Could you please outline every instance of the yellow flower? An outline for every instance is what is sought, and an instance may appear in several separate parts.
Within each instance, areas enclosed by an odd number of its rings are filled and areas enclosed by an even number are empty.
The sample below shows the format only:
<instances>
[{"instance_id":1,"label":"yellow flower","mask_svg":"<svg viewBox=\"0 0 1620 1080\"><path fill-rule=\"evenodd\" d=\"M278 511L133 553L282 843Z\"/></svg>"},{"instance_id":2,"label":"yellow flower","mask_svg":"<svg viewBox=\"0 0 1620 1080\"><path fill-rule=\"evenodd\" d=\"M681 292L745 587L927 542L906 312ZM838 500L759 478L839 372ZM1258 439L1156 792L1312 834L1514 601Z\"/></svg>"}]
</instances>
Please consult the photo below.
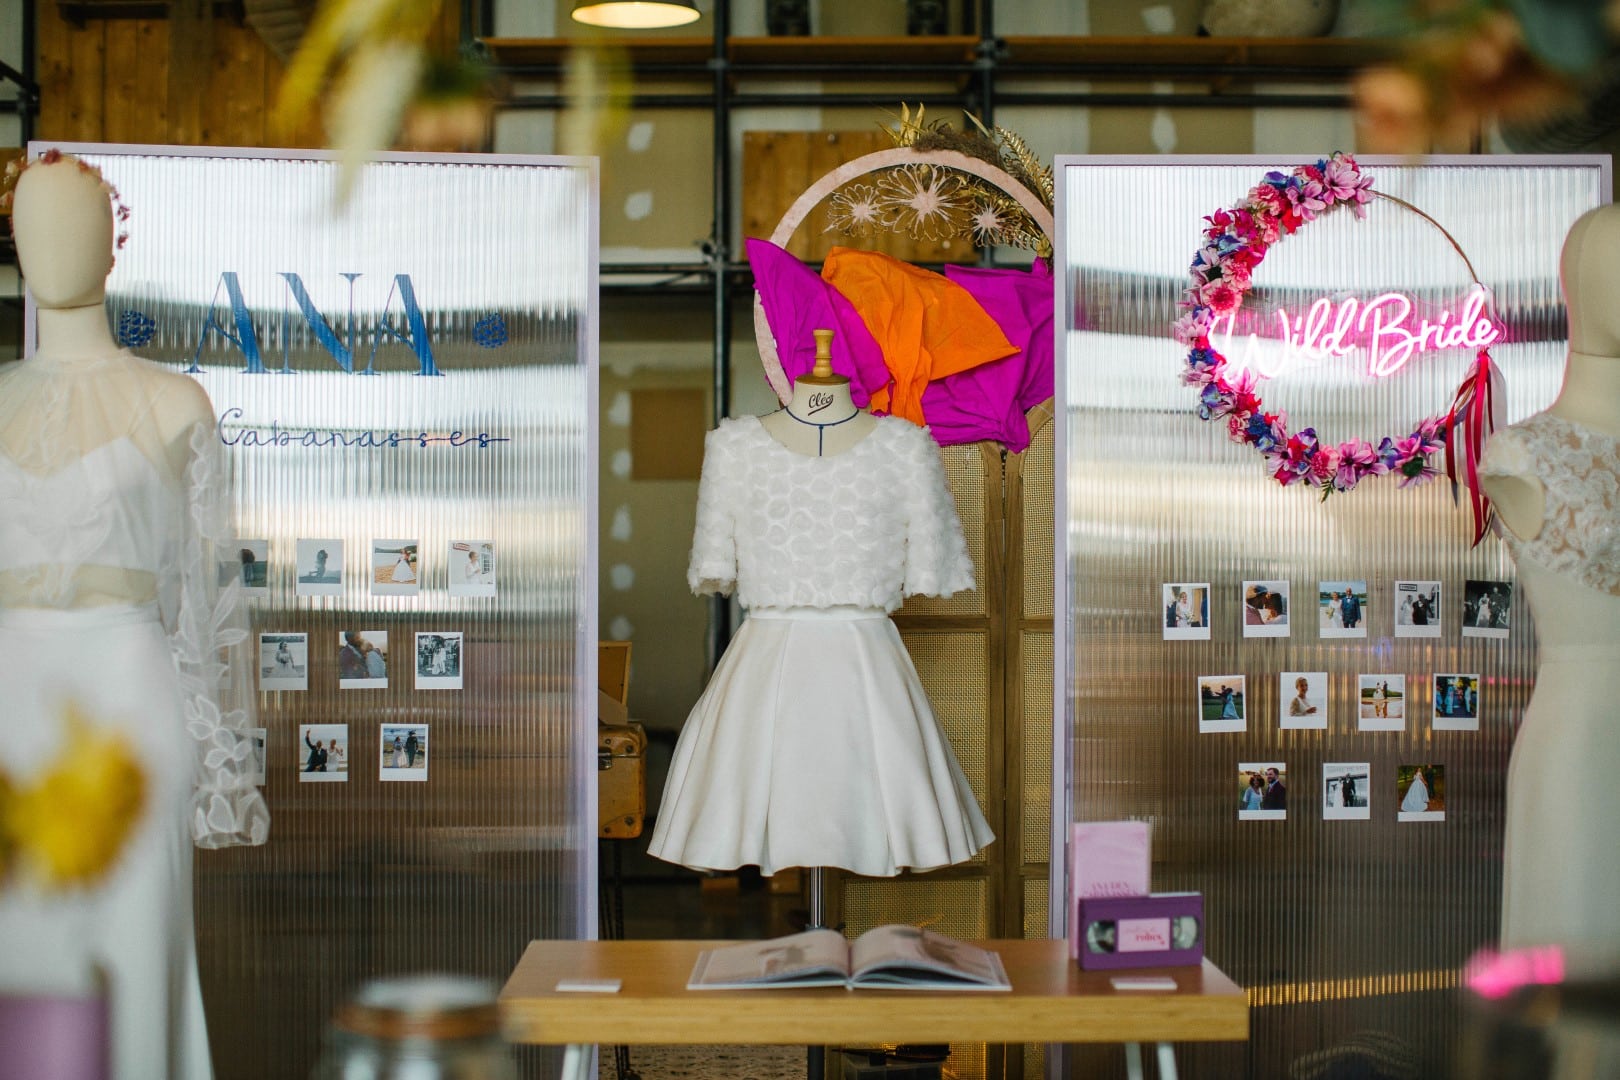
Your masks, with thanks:
<instances>
[{"instance_id":1,"label":"yellow flower","mask_svg":"<svg viewBox=\"0 0 1620 1080\"><path fill-rule=\"evenodd\" d=\"M93 729L76 704L65 708L66 738L58 757L31 788L14 789L4 805L4 830L17 852L47 888L60 889L91 884L108 872L132 831L139 823L146 796L145 774L127 742L117 735Z\"/></svg>"}]
</instances>

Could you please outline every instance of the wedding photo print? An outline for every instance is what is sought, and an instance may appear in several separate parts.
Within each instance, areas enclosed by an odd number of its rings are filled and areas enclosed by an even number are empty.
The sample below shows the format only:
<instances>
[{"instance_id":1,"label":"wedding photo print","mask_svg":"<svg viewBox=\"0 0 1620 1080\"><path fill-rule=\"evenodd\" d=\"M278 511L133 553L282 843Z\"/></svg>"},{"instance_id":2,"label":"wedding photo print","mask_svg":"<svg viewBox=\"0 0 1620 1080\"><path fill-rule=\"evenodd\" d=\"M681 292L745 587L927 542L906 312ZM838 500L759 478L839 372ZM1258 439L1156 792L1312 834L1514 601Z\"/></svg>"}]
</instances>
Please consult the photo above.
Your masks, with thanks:
<instances>
[{"instance_id":1,"label":"wedding photo print","mask_svg":"<svg viewBox=\"0 0 1620 1080\"><path fill-rule=\"evenodd\" d=\"M1370 820L1370 764L1366 762L1351 763L1323 763L1322 815L1324 820Z\"/></svg>"},{"instance_id":2,"label":"wedding photo print","mask_svg":"<svg viewBox=\"0 0 1620 1080\"><path fill-rule=\"evenodd\" d=\"M1358 678L1358 729L1364 731L1403 731L1405 727L1405 674L1361 674Z\"/></svg>"},{"instance_id":3,"label":"wedding photo print","mask_svg":"<svg viewBox=\"0 0 1620 1080\"><path fill-rule=\"evenodd\" d=\"M1217 733L1242 732L1246 730L1245 711L1245 677L1240 674L1230 675L1210 675L1198 677L1198 716L1200 733Z\"/></svg>"},{"instance_id":4,"label":"wedding photo print","mask_svg":"<svg viewBox=\"0 0 1620 1080\"><path fill-rule=\"evenodd\" d=\"M383 630L349 630L337 632L337 654L340 689L382 689L388 686L387 654L388 646L388 632Z\"/></svg>"},{"instance_id":5,"label":"wedding photo print","mask_svg":"<svg viewBox=\"0 0 1620 1080\"><path fill-rule=\"evenodd\" d=\"M1363 638L1367 636L1366 626L1369 615L1369 602L1367 584L1365 580L1336 580L1318 582L1319 638Z\"/></svg>"},{"instance_id":6,"label":"wedding photo print","mask_svg":"<svg viewBox=\"0 0 1620 1080\"><path fill-rule=\"evenodd\" d=\"M1210 640L1210 614L1209 583L1197 583L1166 583L1162 585L1163 640Z\"/></svg>"},{"instance_id":7,"label":"wedding photo print","mask_svg":"<svg viewBox=\"0 0 1620 1080\"><path fill-rule=\"evenodd\" d=\"M413 595L419 592L419 541L406 539L376 539L371 544L371 592L377 595Z\"/></svg>"},{"instance_id":8,"label":"wedding photo print","mask_svg":"<svg viewBox=\"0 0 1620 1080\"><path fill-rule=\"evenodd\" d=\"M415 688L419 690L434 689L450 689L459 690L463 688L462 648L463 632L440 631L436 632L419 632L415 633L416 667Z\"/></svg>"},{"instance_id":9,"label":"wedding photo print","mask_svg":"<svg viewBox=\"0 0 1620 1080\"><path fill-rule=\"evenodd\" d=\"M1287 802L1287 770L1284 762L1239 763L1237 767L1238 789L1238 820L1281 820L1286 818Z\"/></svg>"},{"instance_id":10,"label":"wedding photo print","mask_svg":"<svg viewBox=\"0 0 1620 1080\"><path fill-rule=\"evenodd\" d=\"M1398 822L1445 821L1446 792L1445 766L1433 764L1397 766Z\"/></svg>"},{"instance_id":11,"label":"wedding photo print","mask_svg":"<svg viewBox=\"0 0 1620 1080\"><path fill-rule=\"evenodd\" d=\"M1512 583L1503 581L1467 580L1465 584L1462 623L1462 637L1505 639L1509 637L1513 587Z\"/></svg>"},{"instance_id":12,"label":"wedding photo print","mask_svg":"<svg viewBox=\"0 0 1620 1080\"><path fill-rule=\"evenodd\" d=\"M269 591L269 540L259 539L233 539L228 549L220 554L220 585L228 585L233 579L240 581L244 596L266 596Z\"/></svg>"},{"instance_id":13,"label":"wedding photo print","mask_svg":"<svg viewBox=\"0 0 1620 1080\"><path fill-rule=\"evenodd\" d=\"M262 727L244 729L251 744L251 753L250 776L253 783L258 786L265 786L267 781L267 746L268 736L267 729Z\"/></svg>"},{"instance_id":14,"label":"wedding photo print","mask_svg":"<svg viewBox=\"0 0 1620 1080\"><path fill-rule=\"evenodd\" d=\"M299 782L347 782L349 742L347 724L300 724L299 729L301 743L300 748Z\"/></svg>"},{"instance_id":15,"label":"wedding photo print","mask_svg":"<svg viewBox=\"0 0 1620 1080\"><path fill-rule=\"evenodd\" d=\"M296 594L300 596L339 596L343 591L344 542L340 539L298 539L296 543Z\"/></svg>"},{"instance_id":16,"label":"wedding photo print","mask_svg":"<svg viewBox=\"0 0 1620 1080\"><path fill-rule=\"evenodd\" d=\"M1433 677L1433 712L1432 727L1436 730L1479 731L1479 712L1481 684L1479 673L1435 673Z\"/></svg>"},{"instance_id":17,"label":"wedding photo print","mask_svg":"<svg viewBox=\"0 0 1620 1080\"><path fill-rule=\"evenodd\" d=\"M428 780L428 747L429 725L416 725L382 724L380 732L379 780L387 782L397 781L424 782Z\"/></svg>"},{"instance_id":18,"label":"wedding photo print","mask_svg":"<svg viewBox=\"0 0 1620 1080\"><path fill-rule=\"evenodd\" d=\"M455 597L496 597L496 568L494 543L486 540L455 540L450 543L449 558L449 594Z\"/></svg>"},{"instance_id":19,"label":"wedding photo print","mask_svg":"<svg viewBox=\"0 0 1620 1080\"><path fill-rule=\"evenodd\" d=\"M1277 580L1249 581L1242 582L1243 633L1245 637L1286 637L1290 636L1289 601L1290 586L1288 581Z\"/></svg>"},{"instance_id":20,"label":"wedding photo print","mask_svg":"<svg viewBox=\"0 0 1620 1080\"><path fill-rule=\"evenodd\" d=\"M1282 672L1279 677L1279 700L1282 704L1279 727L1285 729L1326 729L1328 725L1328 676L1326 672Z\"/></svg>"},{"instance_id":21,"label":"wedding photo print","mask_svg":"<svg viewBox=\"0 0 1620 1080\"><path fill-rule=\"evenodd\" d=\"M308 642L306 633L260 633L259 638L259 689L266 690L307 691L308 662Z\"/></svg>"},{"instance_id":22,"label":"wedding photo print","mask_svg":"<svg viewBox=\"0 0 1620 1080\"><path fill-rule=\"evenodd\" d=\"M1397 580L1394 585L1395 637L1440 637L1442 632L1441 581Z\"/></svg>"}]
</instances>

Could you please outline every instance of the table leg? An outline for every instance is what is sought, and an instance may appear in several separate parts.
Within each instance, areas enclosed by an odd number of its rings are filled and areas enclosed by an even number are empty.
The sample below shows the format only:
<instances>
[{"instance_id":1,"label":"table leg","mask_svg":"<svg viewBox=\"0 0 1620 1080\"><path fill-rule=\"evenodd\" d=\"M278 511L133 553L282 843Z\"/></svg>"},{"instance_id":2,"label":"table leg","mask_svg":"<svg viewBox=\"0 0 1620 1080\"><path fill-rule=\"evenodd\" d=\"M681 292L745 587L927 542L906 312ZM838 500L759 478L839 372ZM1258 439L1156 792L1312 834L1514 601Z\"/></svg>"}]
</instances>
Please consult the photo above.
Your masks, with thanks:
<instances>
[{"instance_id":1,"label":"table leg","mask_svg":"<svg viewBox=\"0 0 1620 1080\"><path fill-rule=\"evenodd\" d=\"M1124 1049L1128 1080L1143 1080L1144 1076L1143 1070L1141 1046L1138 1042L1124 1043Z\"/></svg>"},{"instance_id":2,"label":"table leg","mask_svg":"<svg viewBox=\"0 0 1620 1080\"><path fill-rule=\"evenodd\" d=\"M593 1061L592 1044L567 1044L565 1051L559 1080L592 1080L590 1072Z\"/></svg>"},{"instance_id":3,"label":"table leg","mask_svg":"<svg viewBox=\"0 0 1620 1080\"><path fill-rule=\"evenodd\" d=\"M807 1046L807 1080L824 1080L825 1074L825 1047L819 1045Z\"/></svg>"},{"instance_id":4,"label":"table leg","mask_svg":"<svg viewBox=\"0 0 1620 1080\"><path fill-rule=\"evenodd\" d=\"M1178 1073L1174 1056L1173 1044L1161 1042L1156 1045L1158 1073L1160 1080L1178 1080Z\"/></svg>"}]
</instances>

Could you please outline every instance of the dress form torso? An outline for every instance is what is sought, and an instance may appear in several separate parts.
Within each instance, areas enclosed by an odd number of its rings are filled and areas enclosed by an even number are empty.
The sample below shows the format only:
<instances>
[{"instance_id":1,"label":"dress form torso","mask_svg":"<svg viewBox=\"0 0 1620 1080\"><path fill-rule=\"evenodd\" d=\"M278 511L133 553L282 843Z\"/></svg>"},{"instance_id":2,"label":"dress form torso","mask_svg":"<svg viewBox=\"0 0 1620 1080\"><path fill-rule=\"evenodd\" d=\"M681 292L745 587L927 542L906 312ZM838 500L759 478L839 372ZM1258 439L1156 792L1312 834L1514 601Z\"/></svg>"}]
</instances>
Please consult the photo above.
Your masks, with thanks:
<instances>
[{"instance_id":1,"label":"dress form torso","mask_svg":"<svg viewBox=\"0 0 1620 1080\"><path fill-rule=\"evenodd\" d=\"M1548 410L1500 432L1488 445L1482 465L1483 488L1493 501L1537 628L1541 656L1533 696L1516 737L1508 777L1502 940L1505 948L1550 943L1577 947L1590 956L1620 956L1620 860L1615 859L1612 838L1620 823L1620 792L1612 778L1620 768L1620 729L1616 729L1606 675L1620 660L1620 308L1613 301L1620 293L1620 210L1612 206L1590 212L1574 225L1563 251L1562 278L1569 311L1571 352L1561 395Z\"/></svg>"},{"instance_id":2,"label":"dress form torso","mask_svg":"<svg viewBox=\"0 0 1620 1080\"><path fill-rule=\"evenodd\" d=\"M830 360L830 344L833 334L831 330L816 330L815 334L817 347L816 363L812 372L795 381L791 400L783 409L760 418L761 425L774 440L790 450L806 456L835 456L850 449L865 439L876 428L876 418L856 407L851 394L849 378L833 373Z\"/></svg>"}]
</instances>

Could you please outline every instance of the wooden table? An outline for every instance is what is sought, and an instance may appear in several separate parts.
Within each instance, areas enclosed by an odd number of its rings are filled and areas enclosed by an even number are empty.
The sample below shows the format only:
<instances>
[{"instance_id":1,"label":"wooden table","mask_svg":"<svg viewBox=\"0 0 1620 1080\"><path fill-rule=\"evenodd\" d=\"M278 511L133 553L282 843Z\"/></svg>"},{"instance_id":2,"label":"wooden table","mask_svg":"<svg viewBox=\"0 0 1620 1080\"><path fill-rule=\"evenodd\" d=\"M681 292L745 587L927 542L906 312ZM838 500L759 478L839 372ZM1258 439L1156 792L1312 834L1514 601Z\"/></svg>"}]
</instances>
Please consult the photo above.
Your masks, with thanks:
<instances>
[{"instance_id":1,"label":"wooden table","mask_svg":"<svg viewBox=\"0 0 1620 1080\"><path fill-rule=\"evenodd\" d=\"M732 942L692 941L535 941L529 946L499 996L503 1028L511 1042L579 1046L589 1044L847 1044L955 1042L1026 1043L1233 1041L1248 1039L1248 1010L1244 991L1206 960L1202 966L1119 972L1085 972L1069 960L1065 940L984 940L974 944L999 952L1014 989L1010 992L980 992L817 989L737 991L687 991L684 986L700 951ZM1174 978L1174 992L1115 991L1109 978L1149 974ZM613 995L555 991L559 978L622 979L622 991Z\"/></svg>"}]
</instances>

